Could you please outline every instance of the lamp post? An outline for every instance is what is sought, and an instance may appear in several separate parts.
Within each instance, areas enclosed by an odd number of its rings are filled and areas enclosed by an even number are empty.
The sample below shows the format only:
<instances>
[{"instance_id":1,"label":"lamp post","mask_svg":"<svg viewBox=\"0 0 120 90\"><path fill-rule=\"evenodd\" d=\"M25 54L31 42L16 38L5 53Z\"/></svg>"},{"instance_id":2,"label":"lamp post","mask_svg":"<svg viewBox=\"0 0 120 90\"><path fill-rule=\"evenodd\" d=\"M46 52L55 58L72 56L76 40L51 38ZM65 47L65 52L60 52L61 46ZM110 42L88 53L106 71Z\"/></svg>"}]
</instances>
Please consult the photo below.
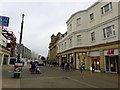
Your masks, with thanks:
<instances>
[{"instance_id":1,"label":"lamp post","mask_svg":"<svg viewBox=\"0 0 120 90\"><path fill-rule=\"evenodd\" d=\"M22 42L22 38L23 28L24 18L24 14L22 14L22 18L21 27L20 37L19 44L20 46ZM21 49L19 53L18 52L17 62L20 62L20 57Z\"/></svg>"}]
</instances>

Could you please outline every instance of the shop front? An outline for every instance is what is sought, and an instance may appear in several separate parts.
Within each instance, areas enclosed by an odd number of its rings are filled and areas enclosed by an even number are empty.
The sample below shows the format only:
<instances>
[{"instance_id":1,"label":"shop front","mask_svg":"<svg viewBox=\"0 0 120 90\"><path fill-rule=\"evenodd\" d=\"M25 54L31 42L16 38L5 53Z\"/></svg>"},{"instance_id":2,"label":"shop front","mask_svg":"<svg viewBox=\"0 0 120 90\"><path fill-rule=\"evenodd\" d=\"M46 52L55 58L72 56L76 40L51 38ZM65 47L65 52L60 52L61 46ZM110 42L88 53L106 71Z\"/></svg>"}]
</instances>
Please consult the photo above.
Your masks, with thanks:
<instances>
[{"instance_id":1,"label":"shop front","mask_svg":"<svg viewBox=\"0 0 120 90\"><path fill-rule=\"evenodd\" d=\"M87 63L86 59L87 57L87 53L85 52L83 53L76 53L76 69L80 69L80 67L83 63L85 65L85 69L87 67Z\"/></svg>"},{"instance_id":2,"label":"shop front","mask_svg":"<svg viewBox=\"0 0 120 90\"><path fill-rule=\"evenodd\" d=\"M62 55L61 62L62 63L63 62L67 62L67 55Z\"/></svg>"},{"instance_id":3,"label":"shop front","mask_svg":"<svg viewBox=\"0 0 120 90\"><path fill-rule=\"evenodd\" d=\"M100 72L100 51L92 51L94 52L89 52L90 60L91 58L90 63L90 67L91 67L93 63L94 65L95 72Z\"/></svg>"},{"instance_id":4,"label":"shop front","mask_svg":"<svg viewBox=\"0 0 120 90\"><path fill-rule=\"evenodd\" d=\"M105 62L104 60L105 64L105 72L117 73L118 71L118 59L119 61L118 57L119 59L118 54L118 49L106 49L108 50L104 50L104 58Z\"/></svg>"}]
</instances>

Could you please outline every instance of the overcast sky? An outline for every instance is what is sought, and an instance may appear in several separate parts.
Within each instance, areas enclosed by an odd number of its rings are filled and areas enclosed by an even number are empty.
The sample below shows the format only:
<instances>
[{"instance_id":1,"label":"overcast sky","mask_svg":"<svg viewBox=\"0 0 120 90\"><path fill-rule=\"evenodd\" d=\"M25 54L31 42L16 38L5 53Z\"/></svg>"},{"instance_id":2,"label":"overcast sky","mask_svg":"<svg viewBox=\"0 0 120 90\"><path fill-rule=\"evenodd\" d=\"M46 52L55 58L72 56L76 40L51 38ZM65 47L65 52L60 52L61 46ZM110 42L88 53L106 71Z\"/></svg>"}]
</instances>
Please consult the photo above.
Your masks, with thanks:
<instances>
[{"instance_id":1,"label":"overcast sky","mask_svg":"<svg viewBox=\"0 0 120 90\"><path fill-rule=\"evenodd\" d=\"M56 34L55 35L59 32L64 33L67 31L66 22L70 17L73 14L78 11L83 10L94 4L96 0L91 0L91 3L90 0L76 0L76 2L71 0L68 1L66 0L66 2L62 0L56 1L55 0L49 1L39 1L39 2L35 0L35 2L31 1L28 2L27 0L25 3L25 0L21 0L21 2L16 2L12 1L6 2L5 1L0 4L1 9L0 10L0 15L3 16L8 16L10 19L9 26L8 28L12 31L13 31L15 35L17 38L17 42L19 42L19 34L21 26L21 22L22 14L25 14L24 20L23 37L22 43L27 47L38 54L47 56L48 52L48 47L50 42L50 38L52 34Z\"/></svg>"}]
</instances>

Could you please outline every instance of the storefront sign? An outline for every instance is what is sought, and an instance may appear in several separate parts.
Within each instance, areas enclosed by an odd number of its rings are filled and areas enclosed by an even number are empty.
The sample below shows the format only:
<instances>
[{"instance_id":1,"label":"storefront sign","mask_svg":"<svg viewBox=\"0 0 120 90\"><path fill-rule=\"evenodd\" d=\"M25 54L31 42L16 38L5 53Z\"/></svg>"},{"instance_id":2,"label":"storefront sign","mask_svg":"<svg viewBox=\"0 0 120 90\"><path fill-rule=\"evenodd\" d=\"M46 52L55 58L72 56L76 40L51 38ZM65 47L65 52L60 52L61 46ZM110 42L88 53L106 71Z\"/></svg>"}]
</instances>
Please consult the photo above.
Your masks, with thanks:
<instances>
[{"instance_id":1,"label":"storefront sign","mask_svg":"<svg viewBox=\"0 0 120 90\"><path fill-rule=\"evenodd\" d=\"M104 55L106 56L109 55L107 56L112 55L120 55L118 53L118 49L106 49L108 50L104 50Z\"/></svg>"},{"instance_id":2,"label":"storefront sign","mask_svg":"<svg viewBox=\"0 0 120 90\"><path fill-rule=\"evenodd\" d=\"M108 55L109 55L113 54L114 56L114 49L108 49L107 54Z\"/></svg>"},{"instance_id":3,"label":"storefront sign","mask_svg":"<svg viewBox=\"0 0 120 90\"><path fill-rule=\"evenodd\" d=\"M89 52L89 56L100 56L100 51L95 51L93 52Z\"/></svg>"}]
</instances>

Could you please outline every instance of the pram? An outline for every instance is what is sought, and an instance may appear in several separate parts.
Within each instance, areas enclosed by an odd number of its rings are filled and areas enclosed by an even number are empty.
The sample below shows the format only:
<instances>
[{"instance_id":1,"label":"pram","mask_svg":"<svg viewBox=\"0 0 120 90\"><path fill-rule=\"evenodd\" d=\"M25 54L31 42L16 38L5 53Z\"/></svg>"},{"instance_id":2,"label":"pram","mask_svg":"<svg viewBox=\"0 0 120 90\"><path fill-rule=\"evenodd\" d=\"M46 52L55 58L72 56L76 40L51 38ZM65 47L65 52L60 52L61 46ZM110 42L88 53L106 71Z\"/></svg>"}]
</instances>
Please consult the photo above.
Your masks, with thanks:
<instances>
[{"instance_id":1,"label":"pram","mask_svg":"<svg viewBox=\"0 0 120 90\"><path fill-rule=\"evenodd\" d=\"M30 68L29 70L33 75L33 73L40 74L41 74L40 68L37 66L37 67L33 69L34 68Z\"/></svg>"}]
</instances>

